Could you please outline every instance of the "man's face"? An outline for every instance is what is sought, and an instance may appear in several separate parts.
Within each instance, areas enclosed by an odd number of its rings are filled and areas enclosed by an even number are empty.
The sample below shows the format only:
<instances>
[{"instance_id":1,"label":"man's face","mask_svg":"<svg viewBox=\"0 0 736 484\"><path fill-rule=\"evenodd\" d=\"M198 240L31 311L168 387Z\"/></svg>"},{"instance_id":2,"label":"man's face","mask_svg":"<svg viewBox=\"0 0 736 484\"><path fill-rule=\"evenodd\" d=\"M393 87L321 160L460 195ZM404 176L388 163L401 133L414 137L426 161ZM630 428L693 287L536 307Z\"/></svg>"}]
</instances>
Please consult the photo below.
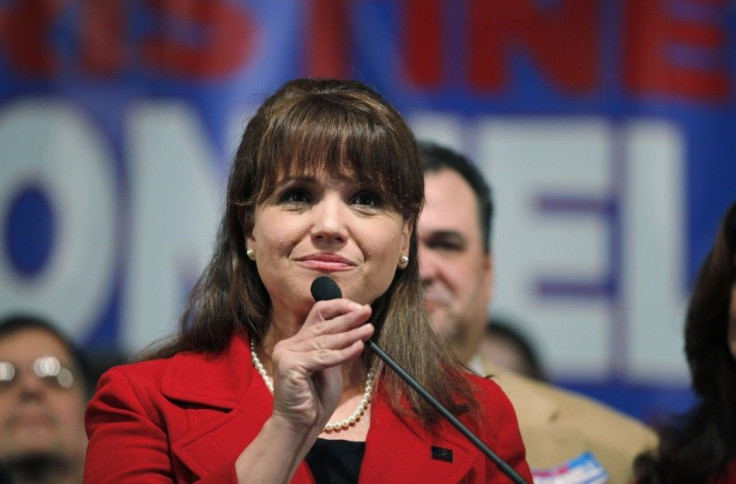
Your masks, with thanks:
<instances>
[{"instance_id":1,"label":"man's face","mask_svg":"<svg viewBox=\"0 0 736 484\"><path fill-rule=\"evenodd\" d=\"M419 262L426 304L434 329L450 346L461 361L467 362L475 352L487 321L489 304L492 293L492 268L491 257L483 249L477 202L474 192L464 179L453 170L443 169L425 174L425 193L426 203L418 222Z\"/></svg>"},{"instance_id":2,"label":"man's face","mask_svg":"<svg viewBox=\"0 0 736 484\"><path fill-rule=\"evenodd\" d=\"M67 459L83 457L87 441L84 429L83 418L86 401L82 378L73 368L72 357L62 343L53 335L42 329L28 328L8 334L0 339L0 362L10 362L15 368L15 379L9 383L0 383L0 461L8 462L18 458L36 455ZM40 357L54 356L62 365L72 370L75 380L70 388L65 388L40 378L33 371L33 363Z\"/></svg>"}]
</instances>

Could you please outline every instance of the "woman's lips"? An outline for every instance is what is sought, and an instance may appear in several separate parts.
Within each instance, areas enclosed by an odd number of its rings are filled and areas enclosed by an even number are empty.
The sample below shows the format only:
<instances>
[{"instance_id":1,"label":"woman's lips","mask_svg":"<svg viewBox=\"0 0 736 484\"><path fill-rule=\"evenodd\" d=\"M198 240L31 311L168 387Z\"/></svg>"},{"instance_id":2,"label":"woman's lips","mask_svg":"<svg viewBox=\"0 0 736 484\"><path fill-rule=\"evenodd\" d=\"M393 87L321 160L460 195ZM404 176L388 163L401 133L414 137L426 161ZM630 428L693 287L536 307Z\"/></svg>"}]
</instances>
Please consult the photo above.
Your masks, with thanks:
<instances>
[{"instance_id":1,"label":"woman's lips","mask_svg":"<svg viewBox=\"0 0 736 484\"><path fill-rule=\"evenodd\" d=\"M339 255L335 254L320 253L311 255L297 259L300 262L307 267L319 271L343 271L351 268L356 265L348 259Z\"/></svg>"}]
</instances>

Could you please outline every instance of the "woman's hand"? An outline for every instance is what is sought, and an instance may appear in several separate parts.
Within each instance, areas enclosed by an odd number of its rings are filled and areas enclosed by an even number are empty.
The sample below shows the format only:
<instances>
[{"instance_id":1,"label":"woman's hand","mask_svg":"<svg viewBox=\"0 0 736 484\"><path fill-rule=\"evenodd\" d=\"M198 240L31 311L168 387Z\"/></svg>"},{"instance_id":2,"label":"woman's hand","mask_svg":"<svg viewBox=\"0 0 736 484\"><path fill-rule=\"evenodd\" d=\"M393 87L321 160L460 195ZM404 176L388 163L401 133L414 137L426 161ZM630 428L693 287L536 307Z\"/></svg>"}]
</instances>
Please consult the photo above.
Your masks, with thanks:
<instances>
[{"instance_id":1,"label":"woman's hand","mask_svg":"<svg viewBox=\"0 0 736 484\"><path fill-rule=\"evenodd\" d=\"M291 427L292 431L305 432L316 437L328 421L336 407L343 389L341 365L358 357L364 349L364 341L371 337L374 331L373 324L364 324L371 317L371 306L361 305L348 299L334 299L315 303L304 324L294 336L280 341L275 345L272 355L272 367L274 386L274 409L272 417Z\"/></svg>"},{"instance_id":2,"label":"woman's hand","mask_svg":"<svg viewBox=\"0 0 736 484\"><path fill-rule=\"evenodd\" d=\"M267 482L272 483L289 482L334 411L341 395L343 388L341 365L359 357L364 348L364 341L371 337L374 331L373 324L364 324L371 317L371 306L359 304L347 299L335 299L314 304L303 325L294 336L278 341L271 356L274 387L274 407L272 415L254 441L246 447L236 461L234 469L239 483Z\"/></svg>"}]
</instances>

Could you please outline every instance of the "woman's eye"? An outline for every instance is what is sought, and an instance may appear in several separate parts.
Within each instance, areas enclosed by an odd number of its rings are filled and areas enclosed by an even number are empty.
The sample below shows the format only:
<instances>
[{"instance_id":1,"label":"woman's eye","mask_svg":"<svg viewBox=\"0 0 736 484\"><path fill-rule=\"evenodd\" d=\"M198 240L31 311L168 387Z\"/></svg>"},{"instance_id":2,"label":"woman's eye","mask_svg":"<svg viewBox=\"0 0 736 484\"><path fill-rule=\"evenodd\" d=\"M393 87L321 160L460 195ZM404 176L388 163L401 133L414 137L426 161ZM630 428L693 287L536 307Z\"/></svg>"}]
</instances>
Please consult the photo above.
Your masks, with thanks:
<instances>
[{"instance_id":1,"label":"woman's eye","mask_svg":"<svg viewBox=\"0 0 736 484\"><path fill-rule=\"evenodd\" d=\"M284 192L280 198L280 201L284 203L292 203L296 204L305 203L310 203L312 199L311 194L307 190L301 189L291 189Z\"/></svg>"},{"instance_id":2,"label":"woman's eye","mask_svg":"<svg viewBox=\"0 0 736 484\"><path fill-rule=\"evenodd\" d=\"M378 195L374 193L367 191L360 191L353 196L353 203L360 205L372 207L380 207L382 204L380 199Z\"/></svg>"}]
</instances>

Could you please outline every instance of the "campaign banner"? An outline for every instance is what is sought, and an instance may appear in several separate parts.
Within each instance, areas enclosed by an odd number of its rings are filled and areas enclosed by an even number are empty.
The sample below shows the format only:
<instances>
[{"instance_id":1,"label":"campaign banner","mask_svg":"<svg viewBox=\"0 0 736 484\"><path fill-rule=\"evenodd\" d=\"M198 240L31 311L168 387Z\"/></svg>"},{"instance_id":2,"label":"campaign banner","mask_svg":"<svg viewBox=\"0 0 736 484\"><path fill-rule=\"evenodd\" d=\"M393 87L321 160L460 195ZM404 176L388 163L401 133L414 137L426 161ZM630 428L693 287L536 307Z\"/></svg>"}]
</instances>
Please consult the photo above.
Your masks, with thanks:
<instances>
[{"instance_id":1,"label":"campaign banner","mask_svg":"<svg viewBox=\"0 0 736 484\"><path fill-rule=\"evenodd\" d=\"M689 291L727 206L736 199L736 115L733 92L736 69L736 6L725 0L465 0L338 1L334 0L178 0L88 1L8 0L0 5L0 314L29 311L47 315L87 348L117 348L129 354L174 331L187 293L208 260L220 213L228 166L248 117L264 98L289 79L303 76L353 78L371 84L402 112L420 138L446 143L469 155L492 181L496 206L493 235L495 281L492 313L514 320L532 339L555 380L687 387L687 369L682 352L684 311Z\"/></svg>"}]
</instances>

